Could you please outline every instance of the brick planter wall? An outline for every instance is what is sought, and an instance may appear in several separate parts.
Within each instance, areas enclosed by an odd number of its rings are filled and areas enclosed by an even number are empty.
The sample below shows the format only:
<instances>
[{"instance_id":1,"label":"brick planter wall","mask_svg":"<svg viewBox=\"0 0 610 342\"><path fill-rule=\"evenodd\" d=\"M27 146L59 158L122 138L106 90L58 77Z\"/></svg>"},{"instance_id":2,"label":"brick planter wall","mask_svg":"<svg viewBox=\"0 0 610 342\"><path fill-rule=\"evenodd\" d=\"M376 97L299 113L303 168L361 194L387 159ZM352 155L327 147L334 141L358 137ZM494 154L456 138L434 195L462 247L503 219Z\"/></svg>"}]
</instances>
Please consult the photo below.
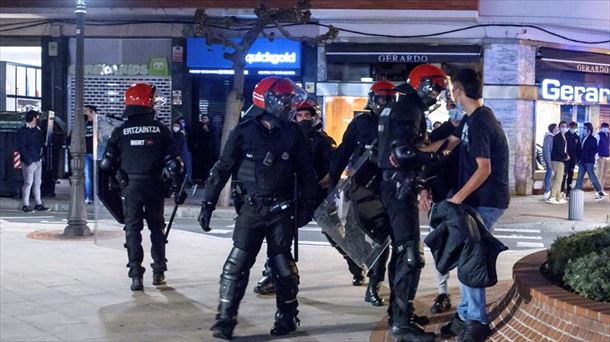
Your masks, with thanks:
<instances>
[{"instance_id":1,"label":"brick planter wall","mask_svg":"<svg viewBox=\"0 0 610 342\"><path fill-rule=\"evenodd\" d=\"M514 284L503 299L495 304L491 312L492 327L494 331L489 340L494 341L610 341L610 304L597 302L574 294L549 282L540 274L540 268L547 258L547 251L541 251L527 256L517 262L513 268L513 274Z\"/></svg>"}]
</instances>

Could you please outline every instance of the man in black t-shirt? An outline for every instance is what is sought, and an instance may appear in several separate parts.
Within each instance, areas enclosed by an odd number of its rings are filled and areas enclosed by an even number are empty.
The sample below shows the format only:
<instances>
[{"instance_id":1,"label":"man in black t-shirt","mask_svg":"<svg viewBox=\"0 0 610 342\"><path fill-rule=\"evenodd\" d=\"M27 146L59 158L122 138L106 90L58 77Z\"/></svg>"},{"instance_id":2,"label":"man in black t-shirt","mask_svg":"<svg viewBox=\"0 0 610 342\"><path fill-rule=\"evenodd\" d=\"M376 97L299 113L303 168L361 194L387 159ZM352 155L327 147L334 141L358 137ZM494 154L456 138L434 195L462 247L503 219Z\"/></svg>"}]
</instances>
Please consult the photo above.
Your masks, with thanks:
<instances>
[{"instance_id":1,"label":"man in black t-shirt","mask_svg":"<svg viewBox=\"0 0 610 342\"><path fill-rule=\"evenodd\" d=\"M454 97L462 106L466 114L456 131L448 138L449 142L448 148L453 149L459 142L459 171L456 192L447 200L458 205L464 203L476 208L486 227L490 231L509 205L510 197L508 178L509 148L505 133L491 109L483 105L482 94L482 81L479 73L471 69L464 69L457 74L453 80ZM486 311L485 288L473 288L461 284L461 302L457 308L457 312L450 323L441 329L442 338L460 334L463 340L484 340L490 333L488 316ZM435 151L442 145L443 140L422 148L428 152Z\"/></svg>"}]
</instances>

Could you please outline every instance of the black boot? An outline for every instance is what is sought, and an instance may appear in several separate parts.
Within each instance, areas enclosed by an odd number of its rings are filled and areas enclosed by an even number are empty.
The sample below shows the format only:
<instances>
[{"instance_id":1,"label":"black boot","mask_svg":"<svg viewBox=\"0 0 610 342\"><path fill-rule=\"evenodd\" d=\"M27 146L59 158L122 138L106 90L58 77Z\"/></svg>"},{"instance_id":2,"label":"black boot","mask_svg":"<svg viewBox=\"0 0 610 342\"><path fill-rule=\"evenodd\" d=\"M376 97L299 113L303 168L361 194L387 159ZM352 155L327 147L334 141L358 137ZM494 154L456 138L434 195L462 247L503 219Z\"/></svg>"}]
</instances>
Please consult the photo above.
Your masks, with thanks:
<instances>
[{"instance_id":1,"label":"black boot","mask_svg":"<svg viewBox=\"0 0 610 342\"><path fill-rule=\"evenodd\" d=\"M435 339L435 334L426 332L418 325L412 322L405 324L394 324L391 328L392 337L393 336L397 342L433 342Z\"/></svg>"},{"instance_id":2,"label":"black boot","mask_svg":"<svg viewBox=\"0 0 610 342\"><path fill-rule=\"evenodd\" d=\"M364 301L370 303L374 306L383 306L384 304L384 299L379 295L379 291L380 285L381 282L373 280L369 278L369 282L365 295Z\"/></svg>"},{"instance_id":3,"label":"black boot","mask_svg":"<svg viewBox=\"0 0 610 342\"><path fill-rule=\"evenodd\" d=\"M164 272L156 272L154 273L153 274L153 279L152 284L156 286L164 285L166 284L165 279Z\"/></svg>"},{"instance_id":4,"label":"black boot","mask_svg":"<svg viewBox=\"0 0 610 342\"><path fill-rule=\"evenodd\" d=\"M457 341L464 342L476 342L485 341L488 336L490 335L491 331L488 324L483 324L479 321L467 320L464 325L464 328L462 334L458 336Z\"/></svg>"},{"instance_id":5,"label":"black boot","mask_svg":"<svg viewBox=\"0 0 610 342\"><path fill-rule=\"evenodd\" d=\"M275 287L274 282L275 282L272 276L268 276L264 275L258 282L253 291L258 294L263 295L270 295L275 294Z\"/></svg>"},{"instance_id":6,"label":"black boot","mask_svg":"<svg viewBox=\"0 0 610 342\"><path fill-rule=\"evenodd\" d=\"M231 318L219 318L217 315L217 320L210 330L213 332L213 336L220 339L229 340L233 339L233 332L236 324L236 320Z\"/></svg>"},{"instance_id":7,"label":"black boot","mask_svg":"<svg viewBox=\"0 0 610 342\"><path fill-rule=\"evenodd\" d=\"M420 325L415 322L415 318L413 305L410 301L399 306L397 302L393 305L397 306L392 310L393 316L391 330L393 336L397 342L407 341L414 342L433 342L435 339L435 334L426 332Z\"/></svg>"},{"instance_id":8,"label":"black boot","mask_svg":"<svg viewBox=\"0 0 610 342\"><path fill-rule=\"evenodd\" d=\"M450 310L451 306L451 302L450 297L446 294L442 293L444 294L439 294L435 299L433 304L430 310L431 313L434 314L442 313Z\"/></svg>"},{"instance_id":9,"label":"black boot","mask_svg":"<svg viewBox=\"0 0 610 342\"><path fill-rule=\"evenodd\" d=\"M132 283L130 289L133 291L143 291L144 287L143 284L143 280L141 276L137 276L132 278Z\"/></svg>"},{"instance_id":10,"label":"black boot","mask_svg":"<svg viewBox=\"0 0 610 342\"><path fill-rule=\"evenodd\" d=\"M269 333L273 336L280 336L288 334L297 330L297 326L300 325L300 321L297 317L298 311L295 310L293 313L285 314L278 311L276 312L274 326Z\"/></svg>"},{"instance_id":11,"label":"black boot","mask_svg":"<svg viewBox=\"0 0 610 342\"><path fill-rule=\"evenodd\" d=\"M441 331L441 338L447 338L455 336L460 336L464 330L465 322L461 320L457 312L456 312L449 323L442 327L441 328L440 333Z\"/></svg>"},{"instance_id":12,"label":"black boot","mask_svg":"<svg viewBox=\"0 0 610 342\"><path fill-rule=\"evenodd\" d=\"M352 284L354 286L359 286L363 285L364 277L362 274L355 274L353 275Z\"/></svg>"}]
</instances>

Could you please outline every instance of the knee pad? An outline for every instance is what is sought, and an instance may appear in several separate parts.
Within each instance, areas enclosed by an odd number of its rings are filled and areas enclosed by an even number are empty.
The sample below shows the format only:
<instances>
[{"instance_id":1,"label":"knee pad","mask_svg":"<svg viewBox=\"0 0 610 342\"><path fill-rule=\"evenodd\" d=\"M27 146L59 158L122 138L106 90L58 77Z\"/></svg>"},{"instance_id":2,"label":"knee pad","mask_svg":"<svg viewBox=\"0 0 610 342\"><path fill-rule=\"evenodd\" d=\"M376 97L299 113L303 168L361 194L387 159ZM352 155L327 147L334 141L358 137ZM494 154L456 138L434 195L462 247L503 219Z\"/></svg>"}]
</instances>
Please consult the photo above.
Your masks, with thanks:
<instances>
[{"instance_id":1,"label":"knee pad","mask_svg":"<svg viewBox=\"0 0 610 342\"><path fill-rule=\"evenodd\" d=\"M295 263L291 254L289 253L281 253L270 258L271 264L272 262L272 266L278 278L298 278L298 269Z\"/></svg>"},{"instance_id":2,"label":"knee pad","mask_svg":"<svg viewBox=\"0 0 610 342\"><path fill-rule=\"evenodd\" d=\"M407 266L411 269L421 269L425 266L425 262L423 250L423 246L419 240L409 240L396 247L398 258Z\"/></svg>"},{"instance_id":3,"label":"knee pad","mask_svg":"<svg viewBox=\"0 0 610 342\"><path fill-rule=\"evenodd\" d=\"M234 281L238 279L239 274L248 269L247 265L248 253L240 248L233 247L224 265L221 277L225 279Z\"/></svg>"}]
</instances>

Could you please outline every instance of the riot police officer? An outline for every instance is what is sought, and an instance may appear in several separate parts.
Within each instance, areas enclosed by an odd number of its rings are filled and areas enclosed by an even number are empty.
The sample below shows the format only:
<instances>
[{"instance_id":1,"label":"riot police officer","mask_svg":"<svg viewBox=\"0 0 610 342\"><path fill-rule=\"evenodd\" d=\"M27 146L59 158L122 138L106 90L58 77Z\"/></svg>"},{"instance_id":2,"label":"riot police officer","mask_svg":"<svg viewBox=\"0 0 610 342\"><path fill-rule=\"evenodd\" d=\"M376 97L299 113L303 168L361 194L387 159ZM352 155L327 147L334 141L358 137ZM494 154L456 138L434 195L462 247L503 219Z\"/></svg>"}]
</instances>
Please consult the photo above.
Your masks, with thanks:
<instances>
[{"instance_id":1,"label":"riot police officer","mask_svg":"<svg viewBox=\"0 0 610 342\"><path fill-rule=\"evenodd\" d=\"M271 335L284 335L296 330L298 322L297 298L299 279L297 266L290 252L295 224L291 216L294 204L299 208L295 223L300 226L310 221L313 208L312 202L315 195L310 191L316 187L308 142L298 125L291 121L295 107L306 99L307 93L288 78L268 77L257 83L253 93L253 104L245 115L245 120L230 132L226 145L218 161L211 170L204 189L202 207L199 219L202 228L208 229L211 215L224 184L235 171L235 179L241 183L244 201L238 213L233 234L234 245L224 265L220 278L220 300L215 324L211 327L214 337L231 340L237 320L238 307L247 286L250 270L265 238L267 242L267 254L275 274L276 301L277 309ZM298 184L299 201L293 201L294 196L295 178Z\"/></svg>"},{"instance_id":2,"label":"riot police officer","mask_svg":"<svg viewBox=\"0 0 610 342\"><path fill-rule=\"evenodd\" d=\"M395 94L394 85L386 81L377 81L371 87L368 94L368 101L366 107L369 111L355 117L348 126L343 136L342 142L337 149L336 155L331 164L330 174L333 184L337 184L343 171L350 161L355 162L362 154L377 138L378 118L382 111L393 103ZM379 294L379 287L385 276L387 262L390 250L386 249L368 273L369 281L364 300L375 306L382 306L385 302ZM360 285L363 279L361 268L342 252L348 263L349 269L353 276L353 285ZM357 227L349 227L353 222L349 214L345 229L364 240L364 233ZM352 205L350 209L355 211L359 210L357 206ZM379 192L378 185L373 191Z\"/></svg>"},{"instance_id":3,"label":"riot police officer","mask_svg":"<svg viewBox=\"0 0 610 342\"><path fill-rule=\"evenodd\" d=\"M168 128L154 118L155 87L148 84L141 83L132 85L125 93L125 108L123 116L128 119L112 132L100 164L100 169L116 171L120 180L125 220L126 247L128 255L129 276L132 280L131 291L143 291L142 277L145 271L141 264L143 260L142 238L143 220L145 219L150 230L153 277L153 285L161 285L165 283L164 273L167 269L165 254L164 217L164 193L158 190L165 186L162 174L171 175L174 187L175 188L182 173L180 160L172 156L172 135Z\"/></svg>"},{"instance_id":4,"label":"riot police officer","mask_svg":"<svg viewBox=\"0 0 610 342\"><path fill-rule=\"evenodd\" d=\"M313 166L318 184L316 193L315 208L319 205L326 196L330 184L328 171L336 148L336 142L322 130L322 121L317 102L309 97L307 100L298 106L294 121L301 127L306 137L309 141L309 146L311 150ZM271 294L275 293L273 272L267 259L262 277L258 282L254 289L255 293L263 295Z\"/></svg>"},{"instance_id":5,"label":"riot police officer","mask_svg":"<svg viewBox=\"0 0 610 342\"><path fill-rule=\"evenodd\" d=\"M433 158L435 154L417 153L416 146L424 143L426 136L426 123L425 112L438 105L440 97L449 93L450 83L449 79L441 69L431 65L419 65L410 72L408 82L400 85L395 89L399 92L397 102L381 114L379 122L379 150L378 165L383 171L383 179L381 183L382 200L390 218L392 246L393 250L390 266L391 273L390 278L391 285L390 306L388 311L392 334L398 341L434 341L434 334L425 332L415 321L413 302L424 263L423 249L420 240L417 186L423 166Z\"/></svg>"}]
</instances>

